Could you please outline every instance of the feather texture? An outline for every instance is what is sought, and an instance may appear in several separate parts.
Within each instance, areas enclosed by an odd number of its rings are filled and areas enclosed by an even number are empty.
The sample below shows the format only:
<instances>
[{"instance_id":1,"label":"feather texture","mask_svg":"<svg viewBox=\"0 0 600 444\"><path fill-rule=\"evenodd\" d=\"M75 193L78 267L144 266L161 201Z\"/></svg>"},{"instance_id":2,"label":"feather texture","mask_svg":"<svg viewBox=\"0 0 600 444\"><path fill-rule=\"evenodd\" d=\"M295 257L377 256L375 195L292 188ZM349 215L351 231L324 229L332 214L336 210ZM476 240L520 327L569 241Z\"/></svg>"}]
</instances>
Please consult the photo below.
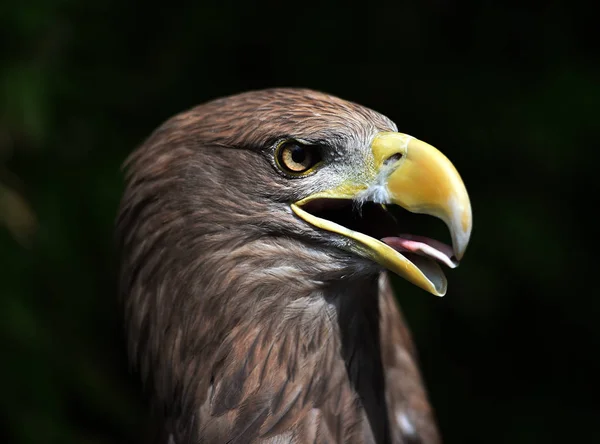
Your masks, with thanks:
<instances>
[{"instance_id":1,"label":"feather texture","mask_svg":"<svg viewBox=\"0 0 600 444\"><path fill-rule=\"evenodd\" d=\"M436 443L439 439L415 361L413 346L384 272L372 261L349 254L341 240L307 225L293 215L288 204L336 180L335 171L351 167L376 132L396 129L390 120L368 109L315 91L276 89L243 94L205 104L171 119L161 127L127 160L127 182L117 225L122 256L121 287L130 358L146 384L166 443ZM291 137L322 143L334 170L302 180L291 180L276 172L271 160L275 141Z\"/></svg>"}]
</instances>

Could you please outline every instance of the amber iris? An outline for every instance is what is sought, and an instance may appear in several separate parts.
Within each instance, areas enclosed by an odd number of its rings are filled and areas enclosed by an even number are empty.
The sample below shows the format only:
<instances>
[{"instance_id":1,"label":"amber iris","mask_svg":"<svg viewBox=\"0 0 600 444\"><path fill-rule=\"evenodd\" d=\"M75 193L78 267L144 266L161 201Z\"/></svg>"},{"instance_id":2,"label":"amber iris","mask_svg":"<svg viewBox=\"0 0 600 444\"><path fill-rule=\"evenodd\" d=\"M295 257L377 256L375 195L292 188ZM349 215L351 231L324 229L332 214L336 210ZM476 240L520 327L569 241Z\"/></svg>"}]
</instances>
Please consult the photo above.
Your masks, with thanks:
<instances>
[{"instance_id":1,"label":"amber iris","mask_svg":"<svg viewBox=\"0 0 600 444\"><path fill-rule=\"evenodd\" d=\"M284 171L293 174L301 174L306 172L311 168L319 161L319 157L315 147L304 145L295 141L283 142L278 148L277 153L277 163Z\"/></svg>"}]
</instances>

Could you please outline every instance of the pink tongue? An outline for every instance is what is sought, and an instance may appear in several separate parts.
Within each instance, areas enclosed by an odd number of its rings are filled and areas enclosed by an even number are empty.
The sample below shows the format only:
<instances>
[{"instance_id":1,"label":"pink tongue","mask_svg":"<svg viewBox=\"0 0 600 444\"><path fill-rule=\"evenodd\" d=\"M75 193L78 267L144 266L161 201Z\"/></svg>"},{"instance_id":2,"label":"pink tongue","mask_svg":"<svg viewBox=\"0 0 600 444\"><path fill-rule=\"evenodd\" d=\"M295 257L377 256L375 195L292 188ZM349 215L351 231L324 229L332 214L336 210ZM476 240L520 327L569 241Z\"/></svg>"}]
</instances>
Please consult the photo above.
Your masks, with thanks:
<instances>
[{"instance_id":1,"label":"pink tongue","mask_svg":"<svg viewBox=\"0 0 600 444\"><path fill-rule=\"evenodd\" d=\"M436 259L451 268L457 267L458 263L453 257L453 248L436 240L421 236L407 234L403 234L396 237L386 237L380 240L398 251L402 251L409 252Z\"/></svg>"}]
</instances>

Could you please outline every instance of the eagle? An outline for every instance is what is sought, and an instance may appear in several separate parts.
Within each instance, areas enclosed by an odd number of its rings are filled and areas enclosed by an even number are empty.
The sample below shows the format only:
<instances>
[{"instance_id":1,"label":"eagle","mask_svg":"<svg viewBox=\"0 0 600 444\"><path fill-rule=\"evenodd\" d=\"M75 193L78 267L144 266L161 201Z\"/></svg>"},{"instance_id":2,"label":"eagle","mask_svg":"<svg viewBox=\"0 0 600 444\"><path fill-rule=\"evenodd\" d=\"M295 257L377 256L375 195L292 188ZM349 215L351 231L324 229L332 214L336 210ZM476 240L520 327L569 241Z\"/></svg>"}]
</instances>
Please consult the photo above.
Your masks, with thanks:
<instances>
[{"instance_id":1,"label":"eagle","mask_svg":"<svg viewBox=\"0 0 600 444\"><path fill-rule=\"evenodd\" d=\"M455 167L440 151L423 141L399 132L395 123L375 111L331 95L306 89L275 88L242 93L204 103L165 121L125 162L125 185L116 225L121 262L120 287L128 353L151 402L157 441L164 444L209 443L436 443L441 440L419 371L414 346L391 287L389 273L393 273L434 295L443 296L448 285L440 264L455 268L465 252L473 224L468 193ZM417 227L407 222L413 214L432 216L446 223L452 246L417 233Z\"/></svg>"}]
</instances>

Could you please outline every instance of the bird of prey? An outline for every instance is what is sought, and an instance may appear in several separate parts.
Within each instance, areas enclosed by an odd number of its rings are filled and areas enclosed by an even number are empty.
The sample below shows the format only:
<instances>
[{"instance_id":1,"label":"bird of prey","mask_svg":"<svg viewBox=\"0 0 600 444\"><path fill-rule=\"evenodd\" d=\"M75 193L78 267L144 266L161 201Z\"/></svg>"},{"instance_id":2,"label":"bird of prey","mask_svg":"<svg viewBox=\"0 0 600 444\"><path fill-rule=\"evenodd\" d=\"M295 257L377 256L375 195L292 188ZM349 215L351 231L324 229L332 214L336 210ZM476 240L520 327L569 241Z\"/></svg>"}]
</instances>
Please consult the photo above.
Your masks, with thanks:
<instances>
[{"instance_id":1,"label":"bird of prey","mask_svg":"<svg viewBox=\"0 0 600 444\"><path fill-rule=\"evenodd\" d=\"M389 118L362 106L313 90L276 88L216 99L175 116L158 128L126 161L126 184L117 224L122 260L120 283L130 359L140 373L153 405L161 443L378 443L438 443L439 436L418 369L410 335L392 293L387 272L395 273L432 294L444 295L447 284L439 263L455 268L467 247L472 225L471 207L465 186L453 165L442 153L426 143L400 132ZM449 229L452 246L407 230L405 223L414 212L440 218Z\"/></svg>"}]
</instances>

